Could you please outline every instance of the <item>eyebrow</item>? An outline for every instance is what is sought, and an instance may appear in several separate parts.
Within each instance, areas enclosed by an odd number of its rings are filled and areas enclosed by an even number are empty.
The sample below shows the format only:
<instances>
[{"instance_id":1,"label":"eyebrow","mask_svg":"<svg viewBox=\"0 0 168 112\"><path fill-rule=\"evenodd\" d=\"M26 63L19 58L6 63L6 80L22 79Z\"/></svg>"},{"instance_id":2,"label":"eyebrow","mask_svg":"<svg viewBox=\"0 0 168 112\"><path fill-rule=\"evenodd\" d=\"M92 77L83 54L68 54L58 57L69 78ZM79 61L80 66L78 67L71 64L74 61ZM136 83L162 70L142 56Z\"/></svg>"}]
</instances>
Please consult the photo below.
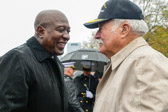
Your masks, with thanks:
<instances>
[{"instance_id":1,"label":"eyebrow","mask_svg":"<svg viewBox=\"0 0 168 112\"><path fill-rule=\"evenodd\" d=\"M68 26L68 27L64 25L57 25L56 28L63 27L67 27L69 30L70 28L70 26Z\"/></svg>"}]
</instances>

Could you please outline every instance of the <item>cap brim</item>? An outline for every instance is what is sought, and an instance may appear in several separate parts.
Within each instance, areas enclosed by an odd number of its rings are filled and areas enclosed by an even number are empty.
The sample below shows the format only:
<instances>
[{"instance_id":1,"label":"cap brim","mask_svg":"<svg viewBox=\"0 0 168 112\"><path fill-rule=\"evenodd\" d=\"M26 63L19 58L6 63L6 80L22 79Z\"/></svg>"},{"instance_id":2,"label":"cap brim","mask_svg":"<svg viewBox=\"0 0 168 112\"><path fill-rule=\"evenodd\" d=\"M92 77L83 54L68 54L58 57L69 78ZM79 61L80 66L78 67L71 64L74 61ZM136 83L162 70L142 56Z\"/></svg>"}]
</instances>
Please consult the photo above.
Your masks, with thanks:
<instances>
[{"instance_id":1,"label":"cap brim","mask_svg":"<svg viewBox=\"0 0 168 112\"><path fill-rule=\"evenodd\" d=\"M99 28L98 27L99 24L108 20L110 19L94 19L96 20L89 21L86 23L84 23L84 26L91 29L95 28Z\"/></svg>"}]
</instances>

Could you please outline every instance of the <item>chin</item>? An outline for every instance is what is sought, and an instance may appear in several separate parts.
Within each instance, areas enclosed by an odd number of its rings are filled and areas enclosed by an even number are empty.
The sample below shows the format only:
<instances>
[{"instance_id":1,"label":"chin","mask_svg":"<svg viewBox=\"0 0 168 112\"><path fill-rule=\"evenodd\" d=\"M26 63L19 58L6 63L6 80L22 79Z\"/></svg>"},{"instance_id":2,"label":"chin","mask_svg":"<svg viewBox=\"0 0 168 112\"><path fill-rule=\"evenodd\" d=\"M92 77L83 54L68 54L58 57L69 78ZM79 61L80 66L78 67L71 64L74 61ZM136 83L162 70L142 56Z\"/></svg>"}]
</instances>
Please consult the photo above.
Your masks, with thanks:
<instances>
[{"instance_id":1,"label":"chin","mask_svg":"<svg viewBox=\"0 0 168 112\"><path fill-rule=\"evenodd\" d=\"M57 55L61 55L64 54L64 50L60 50L58 51L59 50L55 51L56 56Z\"/></svg>"},{"instance_id":2,"label":"chin","mask_svg":"<svg viewBox=\"0 0 168 112\"><path fill-rule=\"evenodd\" d=\"M100 52L104 54L105 54L105 48L104 47L100 47Z\"/></svg>"}]
</instances>

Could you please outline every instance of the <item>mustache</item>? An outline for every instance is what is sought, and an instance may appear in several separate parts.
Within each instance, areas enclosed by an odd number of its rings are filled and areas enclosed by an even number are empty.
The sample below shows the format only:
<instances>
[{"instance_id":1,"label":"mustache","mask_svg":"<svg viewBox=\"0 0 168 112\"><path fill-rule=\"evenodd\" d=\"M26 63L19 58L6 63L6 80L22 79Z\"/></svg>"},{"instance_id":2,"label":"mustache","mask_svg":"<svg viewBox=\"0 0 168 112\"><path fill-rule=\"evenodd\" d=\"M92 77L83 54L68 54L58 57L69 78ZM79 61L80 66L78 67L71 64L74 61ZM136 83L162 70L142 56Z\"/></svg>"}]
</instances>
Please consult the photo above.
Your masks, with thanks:
<instances>
[{"instance_id":1,"label":"mustache","mask_svg":"<svg viewBox=\"0 0 168 112\"><path fill-rule=\"evenodd\" d=\"M100 39L96 39L96 42L99 44L104 44L104 42Z\"/></svg>"}]
</instances>

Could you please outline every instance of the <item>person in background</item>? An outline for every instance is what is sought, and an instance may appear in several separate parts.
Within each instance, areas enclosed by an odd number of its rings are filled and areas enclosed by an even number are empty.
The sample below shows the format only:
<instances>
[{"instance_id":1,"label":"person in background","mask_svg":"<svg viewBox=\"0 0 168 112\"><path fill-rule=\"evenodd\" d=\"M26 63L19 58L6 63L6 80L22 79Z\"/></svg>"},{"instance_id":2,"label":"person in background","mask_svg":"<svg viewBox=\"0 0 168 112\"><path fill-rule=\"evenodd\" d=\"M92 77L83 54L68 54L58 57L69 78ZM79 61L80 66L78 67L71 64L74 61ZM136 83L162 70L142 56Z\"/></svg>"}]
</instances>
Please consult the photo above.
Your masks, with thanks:
<instances>
[{"instance_id":1,"label":"person in background","mask_svg":"<svg viewBox=\"0 0 168 112\"><path fill-rule=\"evenodd\" d=\"M35 35L28 39L26 43L11 50L5 54L0 58L0 112L67 112L68 106L67 98L67 94L65 91L64 76L63 78L64 73L62 65L56 56L64 54L64 48L70 37L69 35L70 29L69 23L67 18L61 11L57 10L42 10L36 17L34 24L35 31Z\"/></svg>"},{"instance_id":2,"label":"person in background","mask_svg":"<svg viewBox=\"0 0 168 112\"><path fill-rule=\"evenodd\" d=\"M98 16L98 19L90 21L84 24L88 28L99 28L94 38L99 41L100 51L108 57L111 61L111 63L106 70L97 88L96 95L96 100L94 108L94 112L168 112L168 59L163 55L149 46L142 36L148 31L147 25L144 21L144 17L140 8L134 3L128 0L109 0L104 3Z\"/></svg>"},{"instance_id":3,"label":"person in background","mask_svg":"<svg viewBox=\"0 0 168 112\"><path fill-rule=\"evenodd\" d=\"M91 69L90 62L84 62L83 65L83 74L79 75L80 76L75 77L74 81L76 86L78 90L78 92L77 97L79 101L81 106L85 112L92 112L93 110L93 108L95 100L95 94L97 86L99 82L98 79L97 79L93 76L91 74Z\"/></svg>"},{"instance_id":4,"label":"person in background","mask_svg":"<svg viewBox=\"0 0 168 112\"><path fill-rule=\"evenodd\" d=\"M103 72L95 71L93 76L99 80L100 81L103 75Z\"/></svg>"},{"instance_id":5,"label":"person in background","mask_svg":"<svg viewBox=\"0 0 168 112\"><path fill-rule=\"evenodd\" d=\"M61 63L63 64L65 68L64 69L64 78L68 93L68 98L69 108L68 112L84 112L80 105L80 104L77 98L77 89L72 78L73 75L75 70L74 62L68 62L66 63Z\"/></svg>"}]
</instances>

